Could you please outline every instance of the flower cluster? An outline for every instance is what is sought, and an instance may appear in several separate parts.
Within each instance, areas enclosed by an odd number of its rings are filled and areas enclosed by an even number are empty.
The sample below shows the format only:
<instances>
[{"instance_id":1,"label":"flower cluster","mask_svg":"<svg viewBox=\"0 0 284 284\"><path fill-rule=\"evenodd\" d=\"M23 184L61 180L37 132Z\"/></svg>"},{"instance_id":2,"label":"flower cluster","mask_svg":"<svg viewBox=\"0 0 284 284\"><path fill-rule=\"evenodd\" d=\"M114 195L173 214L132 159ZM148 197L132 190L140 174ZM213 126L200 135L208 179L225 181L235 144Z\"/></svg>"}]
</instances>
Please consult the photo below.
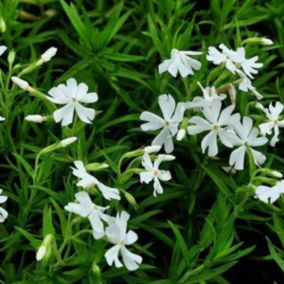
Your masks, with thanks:
<instances>
[{"instance_id":1,"label":"flower cluster","mask_svg":"<svg viewBox=\"0 0 284 284\"><path fill-rule=\"evenodd\" d=\"M263 97L252 84L254 77L263 64L259 62L258 55L247 59L245 47L240 47L235 50L229 48L221 43L218 48L209 46L206 60L216 65L224 66L230 73L238 78L220 87L212 86L203 87L199 81L198 84L202 92L202 96L194 96L191 101L177 102L170 93L158 96L158 101L163 117L147 111L142 112L140 119L146 122L141 125L142 131L155 131L160 130L159 134L152 140L152 145L164 146L165 152L170 154L174 149L174 137L178 141L183 140L187 132L189 136L202 135L201 150L203 154L207 152L209 157L215 157L227 148L231 151L228 161L229 166L238 171L244 170L246 161L245 156L249 156L247 161L252 161L257 167L261 167L266 161L266 156L258 149L266 144L269 140L267 136L272 136L269 143L273 148L279 140L280 128L284 128L284 122L282 115L284 105L280 102L270 103L268 108L264 107L259 103L255 105L265 114L265 118L259 114L260 119L255 122L252 117L242 115L236 111L238 97L235 85L237 85L240 91L249 92L259 100ZM188 55L201 55L201 52L183 51L172 49L171 57L159 65L159 74L167 71L175 78L179 72L182 78L194 74L193 70L199 70L202 64ZM157 168L162 160L172 160L169 155L159 155L156 161L152 163L149 155L145 153L143 157L143 165L147 171L140 174L141 182L149 183L154 179L154 195L162 192L159 180L169 180L171 176L169 171L161 171ZM279 196L283 187L281 181L271 188L266 186L257 187L256 196L264 202L274 202Z\"/></svg>"}]
</instances>

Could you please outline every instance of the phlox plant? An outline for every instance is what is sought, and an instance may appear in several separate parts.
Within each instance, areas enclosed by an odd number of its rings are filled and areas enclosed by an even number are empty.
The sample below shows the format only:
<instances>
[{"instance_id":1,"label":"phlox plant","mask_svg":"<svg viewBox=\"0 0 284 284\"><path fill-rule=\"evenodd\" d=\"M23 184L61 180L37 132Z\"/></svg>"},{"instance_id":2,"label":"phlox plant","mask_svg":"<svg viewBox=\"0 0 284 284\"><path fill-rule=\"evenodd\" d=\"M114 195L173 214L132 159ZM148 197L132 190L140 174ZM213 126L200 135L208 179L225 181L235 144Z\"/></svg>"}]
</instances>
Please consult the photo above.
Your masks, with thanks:
<instances>
[{"instance_id":1,"label":"phlox plant","mask_svg":"<svg viewBox=\"0 0 284 284\"><path fill-rule=\"evenodd\" d=\"M284 85L282 73L283 17L284 5L281 0L271 0L263 6L258 0L214 0L202 5L197 1L68 1L62 0L14 1L2 0L0 4L0 152L1 158L0 203L0 248L1 254L0 283L67 283L191 284L196 283L277 283L284 277L284 188L282 148L284 129Z\"/></svg>"}]
</instances>

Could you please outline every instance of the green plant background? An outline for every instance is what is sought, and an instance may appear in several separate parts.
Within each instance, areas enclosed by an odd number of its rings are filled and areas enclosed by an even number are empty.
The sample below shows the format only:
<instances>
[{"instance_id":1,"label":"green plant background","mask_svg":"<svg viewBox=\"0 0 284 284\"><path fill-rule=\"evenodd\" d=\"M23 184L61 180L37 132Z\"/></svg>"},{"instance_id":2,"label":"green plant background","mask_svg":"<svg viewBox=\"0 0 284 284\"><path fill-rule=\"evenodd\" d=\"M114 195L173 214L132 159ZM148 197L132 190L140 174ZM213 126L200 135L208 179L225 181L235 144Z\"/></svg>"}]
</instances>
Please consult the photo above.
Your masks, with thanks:
<instances>
[{"instance_id":1,"label":"green plant background","mask_svg":"<svg viewBox=\"0 0 284 284\"><path fill-rule=\"evenodd\" d=\"M283 60L284 54L284 2L280 0L220 0L204 1L168 0L113 1L97 0L66 1L46 0L0 0L0 42L16 52L15 64L7 64L6 54L1 57L0 82L1 114L7 121L0 125L0 184L9 199L6 205L9 215L5 223L0 225L0 283L45 283L118 283L140 284L243 283L283 283L284 259L284 199L280 198L276 205L267 205L254 199L248 184L250 179L248 170L234 175L226 174L220 167L227 164L227 155L214 162L200 153L200 148L194 139L176 144L175 154L177 158L170 167L174 179L165 185L165 193L154 199L151 186L140 185L138 176L124 176L118 165L121 155L150 143L153 136L140 131L139 115L144 109L158 113L157 98L162 93L170 93L181 102L201 94L196 81L206 85L219 85L227 79L219 69L206 62L206 49L221 43L236 48L248 37L266 36L275 42L274 46L264 47L250 45L247 51L251 55L258 55L265 65L254 84L265 97L265 102L275 99L284 102ZM130 228L136 230L139 236L135 249L144 259L140 269L134 272L108 267L103 257L106 247L104 241L95 241L91 235L83 232L88 228L85 221L73 222L74 218L62 208L74 198L76 180L71 175L70 167L77 158L87 163L106 162L110 167L97 173L101 180L108 184L116 185L124 194L122 203L111 204L117 210L126 209L131 215ZM48 110L42 102L11 84L11 78L33 62L50 46L58 46L58 53L51 62L22 77L45 94L51 88L71 77L86 83L92 91L97 91L100 100L93 106L97 109L97 115L92 125L85 125L77 120L73 126L64 128L51 122L39 125L23 121L26 115L36 113L48 114ZM176 79L167 74L158 76L157 66L164 59L168 58L172 47L201 51L202 69L193 77ZM34 162L40 150L59 140L74 135L78 137L78 142L65 149L42 156L34 178ZM48 261L36 263L35 252L46 234L54 234L56 242L56 252ZM269 148L267 167L283 170L282 140L275 149ZM246 96L241 96L238 103L241 114L246 115L250 111ZM103 202L98 196L96 202Z\"/></svg>"}]
</instances>

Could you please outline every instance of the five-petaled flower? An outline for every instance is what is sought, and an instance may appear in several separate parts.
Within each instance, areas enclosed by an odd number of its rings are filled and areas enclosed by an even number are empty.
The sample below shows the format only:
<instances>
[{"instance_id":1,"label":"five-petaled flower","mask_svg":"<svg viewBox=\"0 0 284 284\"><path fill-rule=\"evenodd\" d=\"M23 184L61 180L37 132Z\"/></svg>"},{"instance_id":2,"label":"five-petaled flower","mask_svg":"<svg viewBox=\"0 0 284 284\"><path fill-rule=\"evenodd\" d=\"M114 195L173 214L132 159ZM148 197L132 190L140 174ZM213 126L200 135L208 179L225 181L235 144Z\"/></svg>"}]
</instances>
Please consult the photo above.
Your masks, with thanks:
<instances>
[{"instance_id":1,"label":"five-petaled flower","mask_svg":"<svg viewBox=\"0 0 284 284\"><path fill-rule=\"evenodd\" d=\"M134 231L130 230L127 233L127 228L129 217L130 217L128 213L124 211L120 212L122 213L117 213L117 216L111 221L106 229L106 236L109 242L113 244L114 246L108 250L105 254L106 261L110 266L114 263L117 268L124 266L119 259L119 253L121 253L123 263L128 270L132 271L137 269L142 262L142 257L129 251L125 246L131 245L137 241L138 237Z\"/></svg>"},{"instance_id":2,"label":"five-petaled flower","mask_svg":"<svg viewBox=\"0 0 284 284\"><path fill-rule=\"evenodd\" d=\"M83 187L84 189L88 189L95 186L97 187L104 197L104 198L108 200L113 199L120 200L120 196L119 192L117 188L109 187L105 185L99 181L93 176L89 174L86 170L84 165L82 161L75 161L74 163L75 167L73 168L72 166L72 174L80 179L78 183L77 184L78 187Z\"/></svg>"},{"instance_id":3,"label":"five-petaled flower","mask_svg":"<svg viewBox=\"0 0 284 284\"><path fill-rule=\"evenodd\" d=\"M65 105L65 106L55 111L53 115L55 122L61 122L62 126L66 126L72 123L74 114L75 111L82 122L91 123L95 116L95 110L91 108L84 107L81 103L95 103L98 99L98 95L94 92L88 93L88 87L85 83L81 83L77 84L77 82L73 77L67 80L66 84L60 84L56 87L49 90L48 95L49 93L48 99L56 104Z\"/></svg>"},{"instance_id":4,"label":"five-petaled flower","mask_svg":"<svg viewBox=\"0 0 284 284\"><path fill-rule=\"evenodd\" d=\"M199 116L195 116L190 119L190 124L187 129L189 134L192 135L198 134L204 132L209 132L203 139L201 143L202 152L204 153L208 147L208 155L211 157L218 155L218 149L217 138L219 138L222 144L230 148L233 147L233 143L235 135L235 133L232 129L232 125L236 124L240 119L240 113L232 114L234 107L233 105L229 106L223 110L221 110L222 104L220 100L214 100L211 105L205 105L202 112L206 119Z\"/></svg>"},{"instance_id":5,"label":"five-petaled flower","mask_svg":"<svg viewBox=\"0 0 284 284\"><path fill-rule=\"evenodd\" d=\"M153 194L156 198L157 194L159 194L163 193L163 189L160 183L160 179L162 181L169 181L172 177L170 171L163 170L159 169L160 164L164 161L170 161L175 159L175 157L171 155L159 154L153 163L151 160L150 156L146 151L143 156L142 164L146 171L140 173L140 182L148 184L152 181L154 181L154 190Z\"/></svg>"},{"instance_id":6,"label":"five-petaled flower","mask_svg":"<svg viewBox=\"0 0 284 284\"><path fill-rule=\"evenodd\" d=\"M267 143L268 139L265 137L258 137L259 132L257 128L253 127L253 122L251 118L247 117L243 117L243 123L240 122L234 125L235 130L237 135L235 138L235 145L239 147L233 151L230 156L229 160L229 164L237 170L243 170L244 166L244 159L247 147L249 147L256 165L262 165L266 159L265 155L260 152L253 149L255 147L261 146Z\"/></svg>"},{"instance_id":7,"label":"five-petaled flower","mask_svg":"<svg viewBox=\"0 0 284 284\"><path fill-rule=\"evenodd\" d=\"M141 129L144 131L155 130L162 129L152 142L152 145L160 145L160 146L164 145L165 150L166 154L172 152L174 148L173 141L173 136L177 134L179 125L183 118L185 107L184 103L178 103L176 107L175 99L169 94L168 95L164 94L159 96L158 101L161 110L163 114L163 119L155 114L151 113L152 112L145 111L140 115L140 119L147 122L141 125Z\"/></svg>"},{"instance_id":8,"label":"five-petaled flower","mask_svg":"<svg viewBox=\"0 0 284 284\"><path fill-rule=\"evenodd\" d=\"M93 203L88 193L84 191L82 191L75 194L75 197L78 202L79 203L69 203L65 206L65 210L76 214L82 217L87 218L88 218L92 227L93 231L93 235L95 239L99 239L103 237L105 235L104 222L108 222L111 218L110 216L104 213L109 207L102 207L97 205Z\"/></svg>"},{"instance_id":9,"label":"five-petaled flower","mask_svg":"<svg viewBox=\"0 0 284 284\"><path fill-rule=\"evenodd\" d=\"M280 119L280 115L282 112L284 107L283 104L278 101L275 104L275 106L271 103L268 108L266 108L263 110L269 120L268 122L262 123L259 126L260 129L262 134L266 135L267 134L271 135L273 129L274 133L274 134L270 142L270 145L274 147L275 145L279 140L278 135L279 137L279 128L283 128L284 126L284 120Z\"/></svg>"},{"instance_id":10,"label":"five-petaled flower","mask_svg":"<svg viewBox=\"0 0 284 284\"><path fill-rule=\"evenodd\" d=\"M194 55L201 55L202 53L203 52L189 51L181 51L177 49L172 49L171 54L171 58L165 60L160 64L158 68L159 70L159 74L163 73L167 71L174 77L176 77L178 73L178 71L183 78L188 76L189 75L194 75L194 70L199 70L201 67L201 63L195 59L194 59L189 56Z\"/></svg>"}]
</instances>

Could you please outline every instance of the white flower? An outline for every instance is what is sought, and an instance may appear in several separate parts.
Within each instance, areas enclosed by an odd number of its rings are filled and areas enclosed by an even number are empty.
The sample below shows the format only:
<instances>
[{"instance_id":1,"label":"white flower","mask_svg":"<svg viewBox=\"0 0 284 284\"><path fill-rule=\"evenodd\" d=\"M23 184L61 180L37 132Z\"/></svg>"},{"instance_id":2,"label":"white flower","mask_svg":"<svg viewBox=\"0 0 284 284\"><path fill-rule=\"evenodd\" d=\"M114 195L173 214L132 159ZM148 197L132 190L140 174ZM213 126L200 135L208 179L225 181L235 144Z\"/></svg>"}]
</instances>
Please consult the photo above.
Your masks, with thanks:
<instances>
[{"instance_id":1,"label":"white flower","mask_svg":"<svg viewBox=\"0 0 284 284\"><path fill-rule=\"evenodd\" d=\"M235 130L238 136L235 141L235 145L240 146L232 152L229 160L229 164L238 170L244 170L244 159L246 151L246 147L250 147L250 149L256 165L260 165L264 163L266 159L265 155L260 152L253 149L252 147L256 147L261 146L267 143L268 139L265 137L258 137L259 132L258 129L253 127L253 122L251 118L247 117L243 117L243 123L240 122L234 125Z\"/></svg>"},{"instance_id":2,"label":"white flower","mask_svg":"<svg viewBox=\"0 0 284 284\"><path fill-rule=\"evenodd\" d=\"M103 212L109 208L110 207L102 207L97 205L93 203L88 193L84 191L82 191L75 194L75 197L78 202L79 203L67 203L69 204L64 207L68 212L71 212L85 218L88 218L92 227L93 231L93 235L95 239L98 239L103 237L105 233L103 221L107 222L112 218Z\"/></svg>"},{"instance_id":3,"label":"white flower","mask_svg":"<svg viewBox=\"0 0 284 284\"><path fill-rule=\"evenodd\" d=\"M84 107L79 103L93 103L97 101L98 97L97 93L88 93L88 86L84 83L77 84L76 80L73 77L67 80L66 84L61 84L56 87L54 87L47 93L49 94L48 99L56 104L66 105L65 106L55 111L53 114L55 122L61 122L62 126L65 126L71 124L73 120L74 110L81 120L86 123L91 123L95 116L95 110L93 109Z\"/></svg>"},{"instance_id":4,"label":"white flower","mask_svg":"<svg viewBox=\"0 0 284 284\"><path fill-rule=\"evenodd\" d=\"M233 52L233 56L232 57L235 64L237 64L237 66L241 66L243 71L248 77L252 79L254 78L253 75L258 73L257 69L262 67L264 65L261 63L257 63L258 57L258 56L253 57L249 59L246 58L245 49L242 47L241 47L236 50L238 51Z\"/></svg>"},{"instance_id":5,"label":"white flower","mask_svg":"<svg viewBox=\"0 0 284 284\"><path fill-rule=\"evenodd\" d=\"M154 190L153 194L156 198L157 194L163 194L163 189L160 183L160 179L162 181L169 181L172 177L170 171L160 170L159 168L160 164L164 161L170 161L174 159L175 159L175 157L171 155L169 155L159 154L153 164L148 153L144 153L143 158L142 164L143 166L146 170L145 172L140 173L140 182L148 184L152 181L154 181Z\"/></svg>"},{"instance_id":6,"label":"white flower","mask_svg":"<svg viewBox=\"0 0 284 284\"><path fill-rule=\"evenodd\" d=\"M1 116L0 117L0 121L5 121L5 118Z\"/></svg>"},{"instance_id":7,"label":"white flower","mask_svg":"<svg viewBox=\"0 0 284 284\"><path fill-rule=\"evenodd\" d=\"M241 67L245 74L249 77L253 79L253 74L256 74L258 72L256 69L260 68L264 65L261 63L257 63L258 56L253 57L249 59L246 58L245 50L242 46L235 51L228 48L223 44L219 44L219 48L223 51L221 52L214 47L209 47L208 51L207 60L212 61L215 65L219 65L224 63L227 69L234 74L243 72L240 69Z\"/></svg>"},{"instance_id":8,"label":"white flower","mask_svg":"<svg viewBox=\"0 0 284 284\"><path fill-rule=\"evenodd\" d=\"M14 76L11 79L13 82L14 83L19 87L24 90L28 90L30 86L28 82L18 77Z\"/></svg>"},{"instance_id":9,"label":"white flower","mask_svg":"<svg viewBox=\"0 0 284 284\"><path fill-rule=\"evenodd\" d=\"M30 122L41 123L47 120L47 117L45 116L39 115L35 114L37 115L29 115L25 117L25 120L30 121Z\"/></svg>"},{"instance_id":10,"label":"white flower","mask_svg":"<svg viewBox=\"0 0 284 284\"><path fill-rule=\"evenodd\" d=\"M192 102L188 102L187 101L186 106L188 109L197 108L202 108L206 105L212 106L211 105L214 100L219 100L221 101L225 99L227 95L223 94L218 95L215 87L207 87L204 89L200 82L196 83L198 84L202 91L203 95L203 97L198 96L193 98Z\"/></svg>"},{"instance_id":11,"label":"white flower","mask_svg":"<svg viewBox=\"0 0 284 284\"><path fill-rule=\"evenodd\" d=\"M123 266L123 265L119 259L119 253L121 253L123 263L128 270L132 271L137 269L142 262L142 257L129 251L125 246L131 245L137 241L138 237L136 233L131 230L127 232L127 224L130 216L127 212L123 211L119 214L119 212L116 217L113 221L109 223L109 225L106 229L106 235L110 243L114 244L114 246L108 250L105 254L106 262L107 260L108 265L112 266L114 262L115 267L119 268Z\"/></svg>"},{"instance_id":12,"label":"white flower","mask_svg":"<svg viewBox=\"0 0 284 284\"><path fill-rule=\"evenodd\" d=\"M259 127L263 135L270 134L268 135L272 134L272 129L274 132L274 134L270 142L270 145L274 147L275 145L279 140L278 138L279 134L279 128L283 128L284 126L284 120L281 120L279 116L282 112L284 107L283 104L278 101L277 101L273 107L272 102L267 110L266 108L263 110L269 120L270 121L260 124Z\"/></svg>"},{"instance_id":13,"label":"white flower","mask_svg":"<svg viewBox=\"0 0 284 284\"><path fill-rule=\"evenodd\" d=\"M60 142L59 146L64 148L65 147L66 147L71 144L75 142L75 140L76 142L78 138L74 136L73 137L69 137L60 141L59 144Z\"/></svg>"},{"instance_id":14,"label":"white flower","mask_svg":"<svg viewBox=\"0 0 284 284\"><path fill-rule=\"evenodd\" d=\"M276 185L271 187L262 185L257 187L256 190L255 195L256 193L255 198L257 198L266 203L274 203L280 196L280 195L284 193L284 180L282 180L278 182L277 181Z\"/></svg>"},{"instance_id":15,"label":"white flower","mask_svg":"<svg viewBox=\"0 0 284 284\"><path fill-rule=\"evenodd\" d=\"M212 62L216 65L219 65L224 63L226 67L231 73L235 74L238 70L238 69L233 62L233 57L232 59L233 54L233 50L228 49L224 44L220 44L219 47L221 50L222 48L222 52L219 51L219 50L214 47L209 47L208 50L208 54L206 58L207 60Z\"/></svg>"},{"instance_id":16,"label":"white flower","mask_svg":"<svg viewBox=\"0 0 284 284\"><path fill-rule=\"evenodd\" d=\"M85 189L88 189L95 186L98 188L104 197L104 198L108 200L113 199L120 200L120 195L118 189L110 187L107 186L100 182L93 176L89 174L86 170L82 161L75 161L74 164L75 164L75 168L71 167L73 175L79 178L80 180L77 184L77 186L82 187Z\"/></svg>"},{"instance_id":17,"label":"white flower","mask_svg":"<svg viewBox=\"0 0 284 284\"><path fill-rule=\"evenodd\" d=\"M52 47L48 49L41 55L41 59L43 62L47 62L51 60L51 58L55 56L57 52L57 48L53 47Z\"/></svg>"},{"instance_id":18,"label":"white flower","mask_svg":"<svg viewBox=\"0 0 284 284\"><path fill-rule=\"evenodd\" d=\"M201 67L201 63L198 61L190 57L190 55L201 55L202 53L203 52L187 51L181 51L177 49L172 49L171 54L171 58L164 61L160 64L158 68L159 70L159 74L168 71L173 77L177 77L178 71L182 77L187 77L188 75L192 75L194 74L194 70L199 70Z\"/></svg>"},{"instance_id":19,"label":"white flower","mask_svg":"<svg viewBox=\"0 0 284 284\"><path fill-rule=\"evenodd\" d=\"M2 56L7 49L7 47L3 45L1 45L0 48L0 56Z\"/></svg>"},{"instance_id":20,"label":"white flower","mask_svg":"<svg viewBox=\"0 0 284 284\"><path fill-rule=\"evenodd\" d=\"M239 122L240 118L240 114L232 114L235 106L230 106L221 111L222 103L218 100L214 100L211 106L205 105L202 111L206 119L199 116L195 116L191 118L189 122L193 125L188 126L188 133L191 135L199 134L200 133L210 131L203 139L201 143L202 152L204 153L208 147L208 154L210 157L217 156L218 152L217 138L219 138L222 144L228 147L233 147L234 136L236 136L234 131L230 127L235 124Z\"/></svg>"},{"instance_id":21,"label":"white flower","mask_svg":"<svg viewBox=\"0 0 284 284\"><path fill-rule=\"evenodd\" d=\"M6 219L8 217L8 213L4 208L0 207L0 223L3 223ZM1 204L7 201L8 197L7 199L7 196L3 195L1 195L3 191L4 190L0 189L0 204Z\"/></svg>"},{"instance_id":22,"label":"white flower","mask_svg":"<svg viewBox=\"0 0 284 284\"><path fill-rule=\"evenodd\" d=\"M185 108L184 103L178 103L176 107L175 99L169 94L168 95L164 94L159 96L158 101L161 110L163 114L163 119L155 114L151 113L152 112L144 111L140 116L140 120L148 121L140 126L143 131L155 130L162 129L152 142L152 145L157 145L164 146L166 153L172 152L174 148L172 137L177 134L178 130L179 123L183 120L183 116Z\"/></svg>"},{"instance_id":23,"label":"white flower","mask_svg":"<svg viewBox=\"0 0 284 284\"><path fill-rule=\"evenodd\" d=\"M242 73L240 73L241 77L242 78L238 81L239 83L239 89L242 91L246 92L250 91L255 95L258 100L262 99L263 97L256 89L252 84L250 79Z\"/></svg>"}]
</instances>

